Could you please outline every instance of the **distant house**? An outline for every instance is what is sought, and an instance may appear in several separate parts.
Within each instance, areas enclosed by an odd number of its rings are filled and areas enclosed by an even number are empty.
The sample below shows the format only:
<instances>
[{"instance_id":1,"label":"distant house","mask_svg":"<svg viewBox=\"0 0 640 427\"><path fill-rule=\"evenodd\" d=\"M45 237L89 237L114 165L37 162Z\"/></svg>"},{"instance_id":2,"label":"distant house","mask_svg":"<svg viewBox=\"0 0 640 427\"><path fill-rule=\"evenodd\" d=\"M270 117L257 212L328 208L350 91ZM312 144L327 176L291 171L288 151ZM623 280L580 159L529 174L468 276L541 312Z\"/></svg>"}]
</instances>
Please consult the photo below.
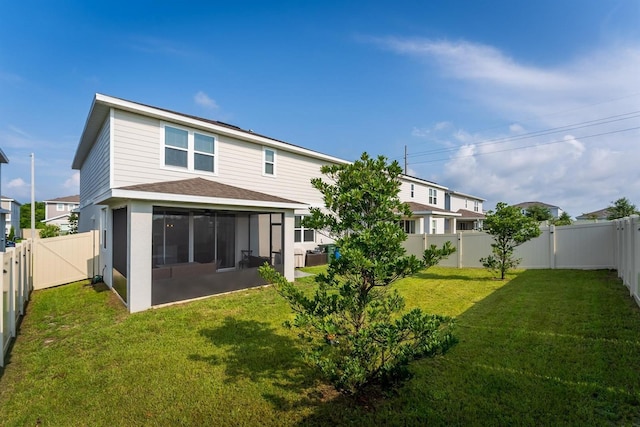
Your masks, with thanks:
<instances>
[{"instance_id":1,"label":"distant house","mask_svg":"<svg viewBox=\"0 0 640 427\"><path fill-rule=\"evenodd\" d=\"M564 211L557 206L548 204L542 202L535 201L531 202L521 202L512 206L520 208L522 213L525 215L527 208L534 206L539 206L547 209L550 211L551 215L554 219L558 219L562 215Z\"/></svg>"},{"instance_id":2,"label":"distant house","mask_svg":"<svg viewBox=\"0 0 640 427\"><path fill-rule=\"evenodd\" d=\"M0 229L6 229L6 220L7 220L6 216L12 212L6 209L0 208ZM9 163L9 161L4 152L0 148L0 167L4 162L4 164ZM0 252L4 252L6 247L6 238L4 234L0 238ZM1 172L0 174L0 191L1 189Z\"/></svg>"},{"instance_id":3,"label":"distant house","mask_svg":"<svg viewBox=\"0 0 640 427\"><path fill-rule=\"evenodd\" d=\"M584 213L581 215L576 217L576 221L583 222L596 222L607 221L610 213L607 207L603 209L597 210L592 212Z\"/></svg>"},{"instance_id":4,"label":"distant house","mask_svg":"<svg viewBox=\"0 0 640 427\"><path fill-rule=\"evenodd\" d=\"M456 228L447 229L447 232L465 231L472 230L477 230L481 229L485 218L483 211L483 203L486 199L455 191L448 191L445 195L445 209L461 214L456 221Z\"/></svg>"},{"instance_id":5,"label":"distant house","mask_svg":"<svg viewBox=\"0 0 640 427\"><path fill-rule=\"evenodd\" d=\"M0 196L0 207L10 212L6 214L5 233L7 237L10 233L12 226L14 229L15 237L22 237L22 231L20 225L20 207L23 205L14 199L6 196Z\"/></svg>"},{"instance_id":6,"label":"distant house","mask_svg":"<svg viewBox=\"0 0 640 427\"><path fill-rule=\"evenodd\" d=\"M41 222L48 224L57 225L60 229L61 234L67 234L69 231L69 218L72 212L79 207L80 199L80 195L73 195L44 201L45 205L45 219Z\"/></svg>"}]
</instances>

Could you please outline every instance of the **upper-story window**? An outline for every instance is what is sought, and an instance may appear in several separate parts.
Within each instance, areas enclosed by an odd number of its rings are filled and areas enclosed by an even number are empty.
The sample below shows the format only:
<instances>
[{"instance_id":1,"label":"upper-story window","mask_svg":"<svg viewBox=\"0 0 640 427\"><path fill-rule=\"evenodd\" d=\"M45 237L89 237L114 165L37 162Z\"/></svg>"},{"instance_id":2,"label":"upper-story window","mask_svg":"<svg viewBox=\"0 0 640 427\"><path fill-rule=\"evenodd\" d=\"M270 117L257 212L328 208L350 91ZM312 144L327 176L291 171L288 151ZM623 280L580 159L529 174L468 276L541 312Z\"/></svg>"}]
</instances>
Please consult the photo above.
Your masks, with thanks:
<instances>
[{"instance_id":1,"label":"upper-story window","mask_svg":"<svg viewBox=\"0 0 640 427\"><path fill-rule=\"evenodd\" d=\"M468 209L468 199L465 199L465 209Z\"/></svg>"},{"instance_id":2,"label":"upper-story window","mask_svg":"<svg viewBox=\"0 0 640 427\"><path fill-rule=\"evenodd\" d=\"M430 188L429 191L429 204L436 205L437 203L437 190L435 189Z\"/></svg>"},{"instance_id":3,"label":"upper-story window","mask_svg":"<svg viewBox=\"0 0 640 427\"><path fill-rule=\"evenodd\" d=\"M215 137L197 132L190 131L170 126L164 126L164 165L166 166L182 168L193 171L200 171L214 173L216 169L215 165L216 161L215 154Z\"/></svg>"},{"instance_id":4,"label":"upper-story window","mask_svg":"<svg viewBox=\"0 0 640 427\"><path fill-rule=\"evenodd\" d=\"M57 203L56 206L56 210L59 211L64 211L65 209L65 205L62 203Z\"/></svg>"},{"instance_id":5,"label":"upper-story window","mask_svg":"<svg viewBox=\"0 0 640 427\"><path fill-rule=\"evenodd\" d=\"M478 201L474 201L474 211L477 212L479 211L479 203Z\"/></svg>"},{"instance_id":6,"label":"upper-story window","mask_svg":"<svg viewBox=\"0 0 640 427\"><path fill-rule=\"evenodd\" d=\"M264 162L263 173L265 175L272 176L276 176L276 151L272 149L264 148L263 151L263 164Z\"/></svg>"},{"instance_id":7,"label":"upper-story window","mask_svg":"<svg viewBox=\"0 0 640 427\"><path fill-rule=\"evenodd\" d=\"M411 184L410 187L410 197L413 198L414 198L414 188L415 190L414 184Z\"/></svg>"}]
</instances>

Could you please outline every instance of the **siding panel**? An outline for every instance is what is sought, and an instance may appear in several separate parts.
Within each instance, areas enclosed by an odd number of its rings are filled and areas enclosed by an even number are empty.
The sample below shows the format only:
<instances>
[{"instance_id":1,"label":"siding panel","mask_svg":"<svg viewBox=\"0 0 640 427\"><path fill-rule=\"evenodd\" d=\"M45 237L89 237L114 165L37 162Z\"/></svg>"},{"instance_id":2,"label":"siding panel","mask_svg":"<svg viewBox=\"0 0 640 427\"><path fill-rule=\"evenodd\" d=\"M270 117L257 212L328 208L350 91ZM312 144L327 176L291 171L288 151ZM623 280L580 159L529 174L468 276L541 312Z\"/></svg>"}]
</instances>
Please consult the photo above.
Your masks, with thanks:
<instances>
[{"instance_id":1,"label":"siding panel","mask_svg":"<svg viewBox=\"0 0 640 427\"><path fill-rule=\"evenodd\" d=\"M107 118L98 136L97 141L84 162L80 171L81 178L80 181L80 199L83 206L92 203L95 197L101 193L109 189L110 154L109 156L110 146L110 119Z\"/></svg>"}]
</instances>

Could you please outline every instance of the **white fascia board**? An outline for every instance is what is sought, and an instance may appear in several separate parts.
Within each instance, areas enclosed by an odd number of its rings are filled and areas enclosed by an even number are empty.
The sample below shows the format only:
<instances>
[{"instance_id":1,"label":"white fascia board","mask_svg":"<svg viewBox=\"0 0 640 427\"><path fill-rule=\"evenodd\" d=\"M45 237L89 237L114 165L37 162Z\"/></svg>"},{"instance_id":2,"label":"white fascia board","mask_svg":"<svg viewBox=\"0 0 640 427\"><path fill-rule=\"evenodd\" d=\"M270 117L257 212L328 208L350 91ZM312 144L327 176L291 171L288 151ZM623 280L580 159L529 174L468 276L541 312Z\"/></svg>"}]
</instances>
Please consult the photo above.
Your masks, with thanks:
<instances>
[{"instance_id":1,"label":"white fascia board","mask_svg":"<svg viewBox=\"0 0 640 427\"><path fill-rule=\"evenodd\" d=\"M412 216L419 215L444 216L442 217L460 217L463 215L462 214L454 212L450 212L432 211L414 211L416 212L412 212Z\"/></svg>"},{"instance_id":2,"label":"white fascia board","mask_svg":"<svg viewBox=\"0 0 640 427\"><path fill-rule=\"evenodd\" d=\"M463 193L456 191L449 191L450 194L453 195L468 198L480 201L486 201L486 199L464 193Z\"/></svg>"},{"instance_id":3,"label":"white fascia board","mask_svg":"<svg viewBox=\"0 0 640 427\"><path fill-rule=\"evenodd\" d=\"M96 101L111 107L144 115L153 117L202 129L205 129L214 133L225 135L263 145L272 147L325 161L341 164L349 164L349 161L279 141L253 134L240 130L236 130L206 122L190 117L185 116L178 113L173 113L146 106L132 102L100 94L96 94Z\"/></svg>"},{"instance_id":4,"label":"white fascia board","mask_svg":"<svg viewBox=\"0 0 640 427\"><path fill-rule=\"evenodd\" d=\"M409 176L405 175L401 175L401 179L406 181L419 183L423 185L427 185L433 187L443 190L448 190L448 187L438 184L419 178Z\"/></svg>"},{"instance_id":5,"label":"white fascia board","mask_svg":"<svg viewBox=\"0 0 640 427\"><path fill-rule=\"evenodd\" d=\"M304 209L307 205L300 203L275 202L222 198L218 198L180 194L161 193L141 191L117 189L113 189L103 195L95 201L95 204L99 204L110 198L130 199L162 202L183 203L192 203L211 205L221 205L235 207L253 207L264 208L287 209Z\"/></svg>"},{"instance_id":6,"label":"white fascia board","mask_svg":"<svg viewBox=\"0 0 640 427\"><path fill-rule=\"evenodd\" d=\"M54 217L48 218L41 220L41 222L45 222L44 223L61 219L70 216L70 214L65 214Z\"/></svg>"}]
</instances>

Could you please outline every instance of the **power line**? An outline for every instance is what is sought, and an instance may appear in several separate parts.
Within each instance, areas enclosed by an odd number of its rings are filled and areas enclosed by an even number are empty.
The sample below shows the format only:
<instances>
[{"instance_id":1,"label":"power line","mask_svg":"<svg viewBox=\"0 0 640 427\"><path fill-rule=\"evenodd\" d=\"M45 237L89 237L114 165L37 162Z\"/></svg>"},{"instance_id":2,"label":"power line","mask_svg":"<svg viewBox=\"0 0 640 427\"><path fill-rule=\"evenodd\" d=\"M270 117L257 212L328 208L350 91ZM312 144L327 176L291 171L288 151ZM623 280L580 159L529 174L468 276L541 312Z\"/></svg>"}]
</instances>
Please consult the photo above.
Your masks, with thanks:
<instances>
[{"instance_id":1,"label":"power line","mask_svg":"<svg viewBox=\"0 0 640 427\"><path fill-rule=\"evenodd\" d=\"M580 129L593 126L597 126L640 117L640 110L611 116L572 124L535 131L515 136L489 139L473 143L477 146L484 146L498 144L536 137L548 135L561 132ZM453 147L442 148L423 151L411 154L406 154L407 157L419 157L431 154L435 154L455 151L465 144L460 144Z\"/></svg>"},{"instance_id":2,"label":"power line","mask_svg":"<svg viewBox=\"0 0 640 427\"><path fill-rule=\"evenodd\" d=\"M518 147L507 148L500 150L456 156L445 158L414 162L411 164L418 164L435 163L454 159L479 156L500 153L510 151L514 151L522 149L531 148L566 142L566 140L558 140ZM640 126L618 130L596 134L577 137L573 137L576 139L582 140L601 136L630 131L640 129Z\"/></svg>"}]
</instances>

